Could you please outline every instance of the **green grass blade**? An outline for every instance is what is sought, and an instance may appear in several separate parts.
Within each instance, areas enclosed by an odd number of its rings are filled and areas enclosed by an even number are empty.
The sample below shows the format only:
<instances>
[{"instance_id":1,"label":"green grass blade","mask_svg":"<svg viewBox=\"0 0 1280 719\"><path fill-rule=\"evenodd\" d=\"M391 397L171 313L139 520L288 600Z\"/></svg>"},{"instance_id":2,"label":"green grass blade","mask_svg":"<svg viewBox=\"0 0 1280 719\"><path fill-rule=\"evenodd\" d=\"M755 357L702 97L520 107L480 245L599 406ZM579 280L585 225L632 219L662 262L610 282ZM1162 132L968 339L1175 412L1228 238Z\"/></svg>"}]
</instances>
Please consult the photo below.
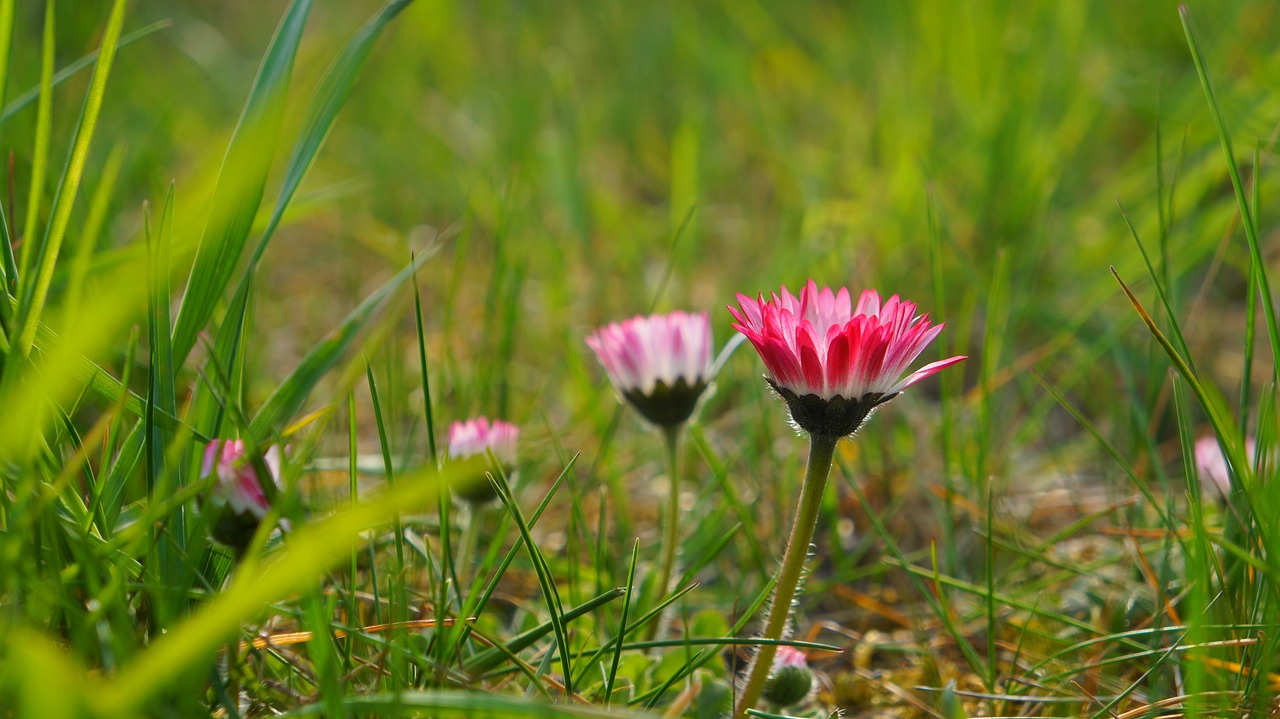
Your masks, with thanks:
<instances>
[{"instance_id":1,"label":"green grass blade","mask_svg":"<svg viewBox=\"0 0 1280 719\"><path fill-rule=\"evenodd\" d=\"M326 72L313 99L302 131L292 151L286 167L283 185L272 213L256 245L226 315L238 323L242 320L250 293L250 287L259 262L339 112L349 96L352 88L380 33L412 0L393 0L359 30L343 49ZM234 351L229 347L241 333L237 331L218 335L215 351L229 363Z\"/></svg>"},{"instance_id":2,"label":"green grass blade","mask_svg":"<svg viewBox=\"0 0 1280 719\"><path fill-rule=\"evenodd\" d=\"M1280 327L1261 250L1259 234L1256 218L1250 208L1244 185L1234 153L1232 141L1208 75L1207 66L1195 34L1190 12L1186 4L1180 4L1179 14L1191 54L1220 140L1249 248L1253 273L1257 274L1257 280L1262 296L1262 303L1273 356L1280 356ZM1280 382L1280 363L1273 363L1273 376Z\"/></svg>"},{"instance_id":3,"label":"green grass blade","mask_svg":"<svg viewBox=\"0 0 1280 719\"><path fill-rule=\"evenodd\" d=\"M1228 423L1230 416L1222 410L1222 400L1215 395L1211 395L1207 385L1201 382L1189 364L1155 323L1149 314L1113 267L1111 273L1149 331L1165 351L1178 373L1188 384L1205 413L1207 418L1224 449L1224 453L1231 468L1239 476L1248 476L1249 468L1237 443L1232 440L1237 436Z\"/></svg>"},{"instance_id":4,"label":"green grass blade","mask_svg":"<svg viewBox=\"0 0 1280 719\"><path fill-rule=\"evenodd\" d=\"M256 566L242 566L229 588L203 605L192 617L166 633L121 670L112 681L93 694L100 716L135 716L143 713L142 707L193 666L203 662L245 622L259 613L267 604L312 585L328 567L349 555L351 544L367 529L387 523L397 512L429 508L437 493L450 481L484 469L481 461L457 463L441 471L431 469L408 478L395 488L365 502L306 525L293 532L283 549Z\"/></svg>"},{"instance_id":5,"label":"green grass blade","mask_svg":"<svg viewBox=\"0 0 1280 719\"><path fill-rule=\"evenodd\" d=\"M254 417L250 426L253 436L266 437L297 412L316 383L337 363L353 342L376 309L407 279L430 257L432 253L421 253L414 261L366 299L347 316L339 327L310 351L288 378L277 387Z\"/></svg>"},{"instance_id":6,"label":"green grass blade","mask_svg":"<svg viewBox=\"0 0 1280 719\"><path fill-rule=\"evenodd\" d=\"M21 254L20 277L25 277L33 260L34 239L40 211L40 199L48 167L52 126L52 81L56 38L54 0L46 0L38 103L30 185L28 191L27 212L20 238L23 242Z\"/></svg>"},{"instance_id":7,"label":"green grass blade","mask_svg":"<svg viewBox=\"0 0 1280 719\"><path fill-rule=\"evenodd\" d=\"M209 321L236 268L259 207L279 135L290 77L311 3L307 0L293 0L279 25L268 49L225 155L212 200L208 221L199 245L175 324L173 343L174 356L181 365L194 347L197 335Z\"/></svg>"},{"instance_id":8,"label":"green grass blade","mask_svg":"<svg viewBox=\"0 0 1280 719\"><path fill-rule=\"evenodd\" d=\"M652 715L605 710L587 706L559 704L555 705L533 702L527 698L484 692L468 692L456 690L403 691L392 694L345 697L343 704L349 712L367 716L398 716L407 710L413 716L426 715L434 717L459 717L467 719L493 718L556 719L622 719ZM285 718L323 715L323 705L311 705L280 715Z\"/></svg>"},{"instance_id":9,"label":"green grass blade","mask_svg":"<svg viewBox=\"0 0 1280 719\"><path fill-rule=\"evenodd\" d=\"M63 326L69 325L74 314L83 311L82 303L91 264L100 233L107 219L108 209L115 192L125 154L124 145L118 143L113 147L97 177L97 184L89 204L89 210L75 248L66 282L62 304Z\"/></svg>"},{"instance_id":10,"label":"green grass blade","mask_svg":"<svg viewBox=\"0 0 1280 719\"><path fill-rule=\"evenodd\" d=\"M518 542L510 548L493 573L490 581L479 594L473 588L468 597L479 596L476 600L470 601L465 609L468 616L475 615L483 611L498 588L500 581L519 553L520 546ZM579 455L575 454L566 464L541 501L529 518L530 527L536 526L541 517L575 465ZM465 642L471 631L471 625L464 625L455 644L459 647ZM497 551L499 545L495 544L491 549L490 555ZM493 560L486 558L485 565L491 565ZM440 604L445 604L441 599Z\"/></svg>"},{"instance_id":11,"label":"green grass blade","mask_svg":"<svg viewBox=\"0 0 1280 719\"><path fill-rule=\"evenodd\" d=\"M421 302L421 295L416 272L413 276L415 323L418 344L419 364L424 397L423 398L427 440L428 456L432 463L438 463L438 459L429 375L425 333Z\"/></svg>"},{"instance_id":12,"label":"green grass blade","mask_svg":"<svg viewBox=\"0 0 1280 719\"><path fill-rule=\"evenodd\" d=\"M251 259L251 267L256 265L302 180L327 136L337 115L347 100L375 42L383 29L414 0L391 0L350 39L326 71L312 100L303 128L290 156L285 172L283 186L273 212Z\"/></svg>"},{"instance_id":13,"label":"green grass blade","mask_svg":"<svg viewBox=\"0 0 1280 719\"><path fill-rule=\"evenodd\" d=\"M624 601L619 622L619 629L616 639L617 643L612 657L609 670L604 689L604 703L605 707L609 706L615 684L623 650L623 641L635 586L635 576L638 560L639 544L638 539L633 545L633 550L628 573L626 588L627 594Z\"/></svg>"},{"instance_id":14,"label":"green grass blade","mask_svg":"<svg viewBox=\"0 0 1280 719\"><path fill-rule=\"evenodd\" d=\"M93 65L99 57L99 51L95 50L53 74L51 80L51 87L56 88L81 71ZM35 102L40 97L41 87L37 86L26 91L4 106L0 116L0 125ZM121 37L116 48L121 49L171 26L172 20L160 20ZM3 20L0 18L0 32L3 32ZM4 4L12 5L13 0L4 0ZM2 15L4 5L0 3L0 15Z\"/></svg>"},{"instance_id":15,"label":"green grass blade","mask_svg":"<svg viewBox=\"0 0 1280 719\"><path fill-rule=\"evenodd\" d=\"M1153 264L1143 242L1127 211L1121 205L1119 209L1130 234L1139 250L1157 293L1159 299L1165 311L1176 348L1185 361L1192 372L1197 372L1189 349L1177 319L1177 315L1166 288L1166 284L1161 275Z\"/></svg>"},{"instance_id":16,"label":"green grass blade","mask_svg":"<svg viewBox=\"0 0 1280 719\"><path fill-rule=\"evenodd\" d=\"M505 478L497 476L494 483L500 499L516 523L525 547L534 566L535 572L547 606L560 654L566 693L573 695L571 652L564 614L555 579L543 555L533 540L529 525L506 484Z\"/></svg>"},{"instance_id":17,"label":"green grass blade","mask_svg":"<svg viewBox=\"0 0 1280 719\"><path fill-rule=\"evenodd\" d=\"M96 127L123 24L125 0L116 0L112 7L101 45L100 54L93 72L78 126L75 133L71 154L55 195L50 224L39 247L34 282L29 277L23 276L19 329L16 342L19 353L24 356L28 354L36 336L38 323L45 303L60 249L82 178L89 147ZM24 241L30 243L32 238L28 236ZM24 258L28 246L24 244Z\"/></svg>"},{"instance_id":18,"label":"green grass blade","mask_svg":"<svg viewBox=\"0 0 1280 719\"><path fill-rule=\"evenodd\" d=\"M151 260L151 291L149 295L148 322L148 343L150 354L145 422L148 428L148 450L147 461L149 484L154 487L164 462L164 454L167 444L167 434L154 418L157 412L176 414L175 370L170 342L171 329L169 267L173 204L173 190L171 185L161 216L159 232L153 237L149 219L145 225Z\"/></svg>"},{"instance_id":19,"label":"green grass blade","mask_svg":"<svg viewBox=\"0 0 1280 719\"><path fill-rule=\"evenodd\" d=\"M498 666L504 658L514 655L530 646L555 630L555 622L548 621L524 632L509 640L499 647L492 647L474 656L466 663L465 668L468 673L478 676L487 672ZM617 588L607 591L561 614L562 621L568 622L585 615L627 594L627 590L623 588Z\"/></svg>"},{"instance_id":20,"label":"green grass blade","mask_svg":"<svg viewBox=\"0 0 1280 719\"><path fill-rule=\"evenodd\" d=\"M13 32L15 0L0 0L0 104L2 104L7 89Z\"/></svg>"},{"instance_id":21,"label":"green grass blade","mask_svg":"<svg viewBox=\"0 0 1280 719\"><path fill-rule=\"evenodd\" d=\"M123 401L124 408L139 418L145 418L147 410L147 400L131 390L127 390L123 382L115 377L107 370L81 354L63 367L69 376L109 401ZM154 419L164 429L189 431L196 438L206 442L210 439L185 424L172 413L162 409L155 412ZM38 327L37 337L34 347L40 353L47 354L65 341L42 323Z\"/></svg>"},{"instance_id":22,"label":"green grass blade","mask_svg":"<svg viewBox=\"0 0 1280 719\"><path fill-rule=\"evenodd\" d=\"M0 202L0 331L8 326L12 312L12 308L9 297L15 294L18 276L17 261L13 251L12 238L9 231L8 220L2 202Z\"/></svg>"}]
</instances>

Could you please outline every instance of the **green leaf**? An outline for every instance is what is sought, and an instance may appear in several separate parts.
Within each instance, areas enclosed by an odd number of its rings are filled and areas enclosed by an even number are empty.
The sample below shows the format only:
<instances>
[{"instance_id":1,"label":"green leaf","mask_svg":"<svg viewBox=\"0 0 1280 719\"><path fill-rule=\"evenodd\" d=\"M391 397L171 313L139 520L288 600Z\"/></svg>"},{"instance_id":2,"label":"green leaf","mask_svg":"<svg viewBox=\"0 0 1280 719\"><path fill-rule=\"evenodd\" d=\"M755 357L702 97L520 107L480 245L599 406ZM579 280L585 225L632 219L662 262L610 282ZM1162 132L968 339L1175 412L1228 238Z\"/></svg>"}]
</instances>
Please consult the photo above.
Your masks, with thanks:
<instances>
[{"instance_id":1,"label":"green leaf","mask_svg":"<svg viewBox=\"0 0 1280 719\"><path fill-rule=\"evenodd\" d=\"M101 54L95 50L53 74L51 78L51 87L56 88L81 71L93 65ZM7 104L0 113L0 125L5 122L37 100L40 95L40 86L28 90ZM117 49L121 49L172 25L171 20L161 20L143 27L122 37L116 45ZM4 0L0 5L0 33L5 33L3 16L5 6L12 6L13 0ZM6 47L3 54L7 58L8 52ZM1 92L4 86L0 86Z\"/></svg>"},{"instance_id":2,"label":"green leaf","mask_svg":"<svg viewBox=\"0 0 1280 719\"><path fill-rule=\"evenodd\" d=\"M231 586L198 609L191 618L167 632L120 671L113 682L94 693L95 702L102 716L136 716L142 714L148 702L182 674L208 660L219 645L272 602L312 585L329 567L348 556L352 545L367 529L387 523L398 511L410 512L428 508L448 482L484 469L482 459L454 463L444 470L426 469L377 497L304 526L289 535L284 548L261 563L245 562L236 570Z\"/></svg>"},{"instance_id":3,"label":"green leaf","mask_svg":"<svg viewBox=\"0 0 1280 719\"><path fill-rule=\"evenodd\" d=\"M236 268L259 207L279 135L290 77L308 12L311 6L310 0L294 0L287 10L270 44L224 158L211 204L208 222L196 253L189 280L177 317L173 338L173 351L176 362L181 365L193 348L198 334L209 321Z\"/></svg>"},{"instance_id":4,"label":"green leaf","mask_svg":"<svg viewBox=\"0 0 1280 719\"><path fill-rule=\"evenodd\" d=\"M570 718L587 719L621 719L651 715L605 710L588 706L564 704L554 705L532 702L528 698L491 693L445 690L400 692L394 694L355 696L345 698L342 703L350 713L377 716L400 716L406 712L411 716L462 717L473 719L482 717L548 719ZM284 717L297 717L323 715L324 705L314 704L280 715Z\"/></svg>"},{"instance_id":5,"label":"green leaf","mask_svg":"<svg viewBox=\"0 0 1280 719\"><path fill-rule=\"evenodd\" d=\"M112 7L101 45L100 54L92 76L73 143L71 153L55 194L51 220L39 247L34 280L23 276L17 349L22 356L27 355L36 337L40 316L44 306L58 256L82 178L89 147L97 122L123 24L125 0L116 0ZM29 245L24 245L24 259L27 253ZM33 238L29 235L25 239L29 244ZM33 223L29 217L28 228ZM34 194L39 188L33 187Z\"/></svg>"},{"instance_id":6,"label":"green leaf","mask_svg":"<svg viewBox=\"0 0 1280 719\"><path fill-rule=\"evenodd\" d=\"M259 262L338 113L348 97L357 77L381 31L412 0L394 0L364 25L344 47L322 79L310 106L305 123L286 166L284 183L271 216L248 262L216 336L212 352L222 367L235 367L243 338L243 330L254 279ZM201 392L190 417L193 424L217 435L216 404L207 392Z\"/></svg>"},{"instance_id":7,"label":"green leaf","mask_svg":"<svg viewBox=\"0 0 1280 719\"><path fill-rule=\"evenodd\" d=\"M339 327L310 351L293 372L272 394L254 417L250 425L252 436L266 437L297 412L314 386L340 359L378 306L406 280L433 253L423 253L382 287L367 298L347 316Z\"/></svg>"}]
</instances>

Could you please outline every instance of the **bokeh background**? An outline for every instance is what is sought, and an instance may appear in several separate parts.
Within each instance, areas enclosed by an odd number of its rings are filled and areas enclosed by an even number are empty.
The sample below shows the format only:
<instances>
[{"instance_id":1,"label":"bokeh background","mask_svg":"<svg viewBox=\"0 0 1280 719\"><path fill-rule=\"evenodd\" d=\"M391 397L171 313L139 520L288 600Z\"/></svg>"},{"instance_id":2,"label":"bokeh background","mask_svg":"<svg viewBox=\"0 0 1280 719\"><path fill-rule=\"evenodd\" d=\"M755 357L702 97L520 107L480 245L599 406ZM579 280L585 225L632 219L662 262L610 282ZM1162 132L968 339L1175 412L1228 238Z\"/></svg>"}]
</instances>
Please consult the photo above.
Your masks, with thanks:
<instances>
[{"instance_id":1,"label":"bokeh background","mask_svg":"<svg viewBox=\"0 0 1280 719\"><path fill-rule=\"evenodd\" d=\"M1185 490L1168 364L1108 271L1113 266L1164 324L1138 235L1203 375L1230 398L1270 378L1267 342L1257 342L1257 380L1243 378L1248 255L1219 140L1174 3L1161 1L988 2L512 2L417 0L385 31L269 251L256 285L244 404L255 408L323 335L416 252L435 252L418 276L437 423L481 413L522 424L523 482L546 485L580 451L566 533L543 537L573 579L582 537L607 524L614 581L635 535L652 543L663 469L655 437L621 409L581 338L597 325L654 309L708 310L720 345L728 341L733 296L817 282L903 294L948 327L926 359L965 353L972 359L896 400L842 453L819 541L823 554L810 584L814 614L854 628L880 623L910 590L869 527L872 513L900 543L902 555L925 566L934 541L943 572L964 581L998 558L976 530L995 526L1008 542L1035 544L1034 561L1069 563L1047 539L1058 528L1134 494L1130 476L1170 496ZM119 52L86 171L87 185L118 171L90 271L92 293L117 291L115 270L141 256L144 218L174 187L176 243L197 240L226 145L284 1L133 1L124 32L152 29ZM714 565L698 602L721 611L767 579L793 503L805 453L748 350L729 360L688 442L688 557L712 547L736 520L751 528ZM1263 259L1276 265L1274 142L1280 127L1280 6L1273 0L1188 3L1244 176L1260 186ZM314 392L311 409L339 403L367 360L382 386L386 437L399 463L421 463L427 449L411 299L402 296L371 327L364 353ZM317 1L297 63L267 207L315 86L336 52L379 3ZM109 3L86 0L58 4L56 63L61 68L97 49ZM31 175L35 104L0 124L0 148L8 155L5 208L13 219ZM43 4L20 4L8 102L37 84ZM84 72L59 85L54 100L54 167L60 167L89 78ZM371 402L356 398L362 450L378 451ZM75 207L64 256L78 254L89 212L84 198ZM346 451L345 426L318 441L320 460ZM1115 542L1093 549L1108 569L1131 567ZM1072 577L1052 584L1054 608L1077 601ZM847 587L878 596L879 610L850 609ZM1086 611L1121 611L1106 592L1079 599ZM1116 452L1110 454L1046 387L1060 393ZM126 375L128 343L100 363ZM1017 560L1008 581L1040 573ZM1148 508L1131 501L1128 519L1140 525ZM1129 594L1136 577L1119 577L1109 589ZM58 172L44 190L47 213Z\"/></svg>"}]
</instances>

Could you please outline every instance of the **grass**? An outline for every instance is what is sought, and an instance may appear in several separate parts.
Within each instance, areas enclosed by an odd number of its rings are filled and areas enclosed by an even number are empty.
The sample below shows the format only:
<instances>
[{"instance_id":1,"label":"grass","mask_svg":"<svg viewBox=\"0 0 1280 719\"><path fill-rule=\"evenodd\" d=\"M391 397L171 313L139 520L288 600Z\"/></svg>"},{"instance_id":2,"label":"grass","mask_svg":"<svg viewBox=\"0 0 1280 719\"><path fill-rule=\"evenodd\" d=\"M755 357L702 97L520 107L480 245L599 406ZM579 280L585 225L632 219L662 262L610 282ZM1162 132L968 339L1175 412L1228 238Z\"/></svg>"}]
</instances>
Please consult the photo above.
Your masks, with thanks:
<instances>
[{"instance_id":1,"label":"grass","mask_svg":"<svg viewBox=\"0 0 1280 719\"><path fill-rule=\"evenodd\" d=\"M947 324L934 355L972 358L911 390L838 448L794 628L822 679L813 700L782 714L881 713L899 716L1216 716L1271 712L1280 684L1276 383L1280 342L1270 288L1276 56L1271 4L1055 3L606 3L503 6L435 0L364 3L16 3L0 0L0 144L6 156L0 216L0 716L716 716L731 703L799 495L805 452L749 351L732 353L678 451L684 517L673 590L651 607L669 460L660 437L619 404L581 339L598 325L652 309L708 310L723 347L733 295L818 282L901 293ZM233 436L291 447L274 509L294 530L261 533L241 560L212 541L199 457L207 440ZM520 463L488 513L470 513L441 488L462 469L440 461L444 425L480 413L520 424ZM1195 470L1194 443L1214 435L1232 469L1225 499Z\"/></svg>"}]
</instances>

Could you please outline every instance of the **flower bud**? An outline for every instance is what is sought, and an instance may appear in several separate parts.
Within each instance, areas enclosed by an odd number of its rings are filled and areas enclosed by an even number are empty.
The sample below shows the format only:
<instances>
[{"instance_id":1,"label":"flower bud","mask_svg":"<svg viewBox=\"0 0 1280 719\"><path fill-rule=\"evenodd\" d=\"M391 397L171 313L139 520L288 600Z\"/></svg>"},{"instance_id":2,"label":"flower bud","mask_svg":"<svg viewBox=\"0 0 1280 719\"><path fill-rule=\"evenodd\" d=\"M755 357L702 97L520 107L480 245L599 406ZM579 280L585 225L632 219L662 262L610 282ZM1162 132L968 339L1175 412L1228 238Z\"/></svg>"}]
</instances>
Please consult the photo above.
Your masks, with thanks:
<instances>
[{"instance_id":1,"label":"flower bud","mask_svg":"<svg viewBox=\"0 0 1280 719\"><path fill-rule=\"evenodd\" d=\"M805 654L792 646L780 646L775 655L770 672L765 682L762 696L768 702L779 707L786 707L799 703L808 697L813 685L813 675L807 664Z\"/></svg>"}]
</instances>

